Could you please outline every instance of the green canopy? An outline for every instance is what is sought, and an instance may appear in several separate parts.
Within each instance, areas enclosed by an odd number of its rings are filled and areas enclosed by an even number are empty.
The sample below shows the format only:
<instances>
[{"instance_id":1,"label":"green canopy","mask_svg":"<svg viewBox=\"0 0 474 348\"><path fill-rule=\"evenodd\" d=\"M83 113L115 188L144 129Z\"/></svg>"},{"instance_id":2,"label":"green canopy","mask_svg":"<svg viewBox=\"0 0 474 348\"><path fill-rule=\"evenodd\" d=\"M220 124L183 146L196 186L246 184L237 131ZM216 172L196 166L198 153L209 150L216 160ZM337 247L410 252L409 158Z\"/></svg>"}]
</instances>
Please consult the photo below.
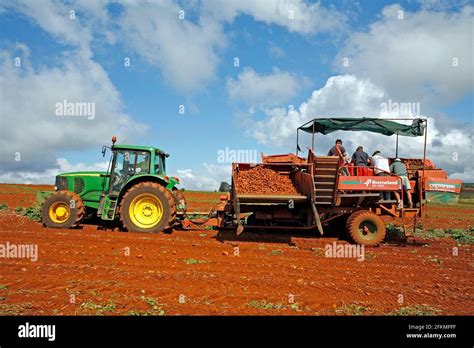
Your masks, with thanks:
<instances>
[{"instance_id":1,"label":"green canopy","mask_svg":"<svg viewBox=\"0 0 474 348\"><path fill-rule=\"evenodd\" d=\"M425 129L424 119L414 119L411 125L402 124L400 123L385 119L375 118L316 118L298 128L308 133L317 133L328 134L338 130L351 131L365 131L383 134L389 136L395 134L406 136L423 136Z\"/></svg>"}]
</instances>

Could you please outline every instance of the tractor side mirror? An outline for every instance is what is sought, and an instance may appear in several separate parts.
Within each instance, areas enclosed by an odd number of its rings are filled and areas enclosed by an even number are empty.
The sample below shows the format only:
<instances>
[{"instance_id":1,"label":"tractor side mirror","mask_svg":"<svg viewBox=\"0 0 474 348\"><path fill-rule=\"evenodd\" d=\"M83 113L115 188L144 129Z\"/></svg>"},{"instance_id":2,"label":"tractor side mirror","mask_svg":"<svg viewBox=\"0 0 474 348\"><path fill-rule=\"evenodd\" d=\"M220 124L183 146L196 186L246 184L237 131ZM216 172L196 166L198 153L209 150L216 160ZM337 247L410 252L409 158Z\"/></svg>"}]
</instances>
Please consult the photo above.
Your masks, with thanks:
<instances>
[{"instance_id":1,"label":"tractor side mirror","mask_svg":"<svg viewBox=\"0 0 474 348\"><path fill-rule=\"evenodd\" d=\"M103 146L102 149L102 154L104 158L105 156L107 147L105 146Z\"/></svg>"}]
</instances>

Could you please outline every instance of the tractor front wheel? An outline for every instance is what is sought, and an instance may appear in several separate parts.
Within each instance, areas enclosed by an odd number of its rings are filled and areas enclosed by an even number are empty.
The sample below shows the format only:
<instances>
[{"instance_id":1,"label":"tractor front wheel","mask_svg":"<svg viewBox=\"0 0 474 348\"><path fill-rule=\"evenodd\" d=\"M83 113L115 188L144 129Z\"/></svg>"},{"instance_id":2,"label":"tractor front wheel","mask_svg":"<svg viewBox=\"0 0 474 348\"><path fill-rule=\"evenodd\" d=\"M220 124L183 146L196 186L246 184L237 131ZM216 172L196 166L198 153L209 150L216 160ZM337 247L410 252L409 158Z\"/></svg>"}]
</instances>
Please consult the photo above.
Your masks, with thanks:
<instances>
[{"instance_id":1,"label":"tractor front wheel","mask_svg":"<svg viewBox=\"0 0 474 348\"><path fill-rule=\"evenodd\" d=\"M346 233L349 238L357 244L369 246L375 246L384 240L386 233L385 225L378 215L366 210L362 210L354 213L348 218L346 225Z\"/></svg>"},{"instance_id":2,"label":"tractor front wheel","mask_svg":"<svg viewBox=\"0 0 474 348\"><path fill-rule=\"evenodd\" d=\"M73 192L65 190L61 190L54 193L46 199L42 205L41 211L42 221L46 227L67 229L78 225L82 220L84 216L85 210L82 200L79 195Z\"/></svg>"},{"instance_id":3,"label":"tractor front wheel","mask_svg":"<svg viewBox=\"0 0 474 348\"><path fill-rule=\"evenodd\" d=\"M128 231L139 232L146 232L155 233L160 232L171 227L174 221L176 214L176 206L174 198L170 191L158 183L150 182L143 182L133 186L126 192L121 201L119 211L121 221L123 225Z\"/></svg>"}]
</instances>

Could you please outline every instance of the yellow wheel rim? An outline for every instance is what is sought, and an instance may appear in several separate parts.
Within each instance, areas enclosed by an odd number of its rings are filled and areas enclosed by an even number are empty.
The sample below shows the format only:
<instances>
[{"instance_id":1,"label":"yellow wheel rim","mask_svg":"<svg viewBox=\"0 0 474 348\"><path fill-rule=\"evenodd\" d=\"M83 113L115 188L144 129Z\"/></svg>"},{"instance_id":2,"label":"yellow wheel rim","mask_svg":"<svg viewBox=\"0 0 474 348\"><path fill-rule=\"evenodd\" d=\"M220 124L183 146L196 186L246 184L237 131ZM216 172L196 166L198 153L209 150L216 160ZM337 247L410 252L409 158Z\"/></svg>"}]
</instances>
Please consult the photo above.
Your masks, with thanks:
<instances>
[{"instance_id":1,"label":"yellow wheel rim","mask_svg":"<svg viewBox=\"0 0 474 348\"><path fill-rule=\"evenodd\" d=\"M154 195L145 193L138 196L133 199L129 207L129 214L130 218L134 225L140 228L147 229L152 228L158 224L162 220L163 216L163 206L160 200Z\"/></svg>"},{"instance_id":2,"label":"yellow wheel rim","mask_svg":"<svg viewBox=\"0 0 474 348\"><path fill-rule=\"evenodd\" d=\"M71 214L71 211L70 207L67 203L63 202L54 202L50 207L48 211L49 216L52 222L57 223L63 223L67 221Z\"/></svg>"}]
</instances>

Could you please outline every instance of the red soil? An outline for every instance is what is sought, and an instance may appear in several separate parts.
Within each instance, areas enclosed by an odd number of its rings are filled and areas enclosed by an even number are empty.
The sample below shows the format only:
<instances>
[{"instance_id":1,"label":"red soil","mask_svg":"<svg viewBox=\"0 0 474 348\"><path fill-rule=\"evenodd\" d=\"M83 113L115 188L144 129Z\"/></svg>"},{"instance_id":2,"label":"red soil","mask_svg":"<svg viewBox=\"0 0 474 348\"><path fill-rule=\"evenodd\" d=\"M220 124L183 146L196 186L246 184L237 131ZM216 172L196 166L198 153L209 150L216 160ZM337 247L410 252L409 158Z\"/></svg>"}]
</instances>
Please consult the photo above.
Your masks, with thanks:
<instances>
[{"instance_id":1,"label":"red soil","mask_svg":"<svg viewBox=\"0 0 474 348\"><path fill-rule=\"evenodd\" d=\"M285 234L256 234L244 233L238 237L229 232L219 232L210 230L174 231L170 234L149 234L114 232L111 227L102 227L92 224L83 224L80 229L67 230L49 229L16 214L13 208L24 204L28 206L34 202L34 192L38 187L24 186L10 187L0 184L0 203L7 202L11 209L0 211L0 243L37 244L39 256L35 263L27 259L0 258L0 314L41 315L77 315L100 314L110 315L152 311L153 301L169 315L205 314L216 315L334 315L359 311L363 314L388 314L402 307L423 305L439 310L438 314L459 315L472 315L474 306L473 286L474 274L471 245L458 245L451 239L430 240L425 243L417 238L417 244L402 244L386 243L376 248L365 248L365 261L347 258L327 258L324 254L325 245L334 241L329 239L309 239L309 244ZM474 208L434 207L424 224L438 228L449 227L472 224ZM203 208L218 201L219 194L185 192L189 201L206 199L207 203L197 206ZM457 256L452 255L454 246L458 248ZM275 304L265 306L259 301Z\"/></svg>"}]
</instances>

